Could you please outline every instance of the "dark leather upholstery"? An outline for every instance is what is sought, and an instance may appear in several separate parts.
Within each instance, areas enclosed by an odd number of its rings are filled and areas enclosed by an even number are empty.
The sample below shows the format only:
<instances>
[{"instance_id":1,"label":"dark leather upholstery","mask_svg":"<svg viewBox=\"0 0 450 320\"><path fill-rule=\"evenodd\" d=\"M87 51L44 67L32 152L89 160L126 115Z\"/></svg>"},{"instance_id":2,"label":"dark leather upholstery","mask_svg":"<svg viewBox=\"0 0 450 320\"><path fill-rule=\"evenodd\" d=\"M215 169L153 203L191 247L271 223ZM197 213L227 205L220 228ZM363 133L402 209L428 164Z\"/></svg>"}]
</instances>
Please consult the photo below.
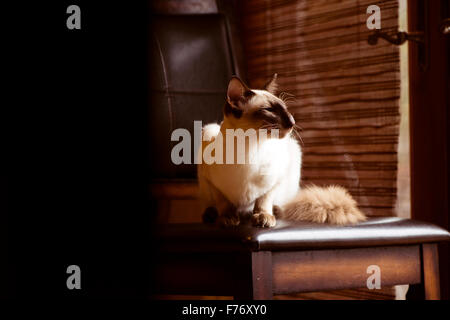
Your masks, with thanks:
<instances>
[{"instance_id":1,"label":"dark leather upholstery","mask_svg":"<svg viewBox=\"0 0 450 320\"><path fill-rule=\"evenodd\" d=\"M177 128L185 128L189 130L194 140L193 127L194 120L201 120L203 124L221 121L227 85L230 78L235 72L235 68L231 54L230 42L224 16L220 14L206 15L164 15L156 16L152 19L151 68L151 99L150 116L152 161L151 165L153 178L166 179L178 178L187 179L196 177L196 168L194 164L188 165L176 165L172 163L170 156L172 147L179 142L171 142L171 132ZM191 140L192 154L193 152L193 142Z\"/></svg>"},{"instance_id":2,"label":"dark leather upholstery","mask_svg":"<svg viewBox=\"0 0 450 320\"><path fill-rule=\"evenodd\" d=\"M387 218L372 218L367 221L354 226L339 226L301 222L278 221L276 227L268 229L256 228L246 225L235 228L222 228L214 225L198 224L174 224L163 227L158 231L158 237L164 247L175 250L202 251L211 251L249 249L254 251L263 250L295 250L333 248L342 248L401 245L446 241L450 240L450 232L429 223L394 217Z\"/></svg>"}]
</instances>

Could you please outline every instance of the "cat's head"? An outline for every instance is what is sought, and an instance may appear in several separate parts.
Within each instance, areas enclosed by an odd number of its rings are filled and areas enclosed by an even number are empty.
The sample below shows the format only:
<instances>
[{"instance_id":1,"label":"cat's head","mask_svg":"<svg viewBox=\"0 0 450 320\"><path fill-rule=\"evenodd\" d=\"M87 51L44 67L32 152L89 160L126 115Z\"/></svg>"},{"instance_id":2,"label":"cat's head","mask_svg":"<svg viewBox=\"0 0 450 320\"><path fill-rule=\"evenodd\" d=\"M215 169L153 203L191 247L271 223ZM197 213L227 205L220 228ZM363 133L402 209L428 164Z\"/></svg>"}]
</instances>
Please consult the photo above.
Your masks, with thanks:
<instances>
[{"instance_id":1,"label":"cat's head","mask_svg":"<svg viewBox=\"0 0 450 320\"><path fill-rule=\"evenodd\" d=\"M279 138L282 138L291 133L295 125L295 121L292 115L288 111L286 104L283 100L276 96L277 92L277 74L275 74L271 80L267 82L263 89L250 89L237 77L233 77L230 81L228 86L226 102L224 108L224 119L233 127L245 130L252 128L256 130L261 129L267 129L269 132L274 129L279 129Z\"/></svg>"}]
</instances>

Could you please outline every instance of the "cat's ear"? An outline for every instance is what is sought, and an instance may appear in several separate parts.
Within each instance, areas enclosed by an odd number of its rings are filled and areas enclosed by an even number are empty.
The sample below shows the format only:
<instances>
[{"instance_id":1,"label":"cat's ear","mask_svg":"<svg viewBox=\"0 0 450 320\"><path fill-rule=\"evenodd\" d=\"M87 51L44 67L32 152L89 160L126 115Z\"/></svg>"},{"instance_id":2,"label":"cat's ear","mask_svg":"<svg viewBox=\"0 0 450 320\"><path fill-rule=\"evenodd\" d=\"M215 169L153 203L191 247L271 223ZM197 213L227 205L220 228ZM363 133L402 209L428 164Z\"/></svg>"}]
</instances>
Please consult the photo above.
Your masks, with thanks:
<instances>
[{"instance_id":1,"label":"cat's ear","mask_svg":"<svg viewBox=\"0 0 450 320\"><path fill-rule=\"evenodd\" d=\"M245 101L248 94L248 93L252 91L237 77L233 76L228 85L227 96L227 102L236 107L239 107L241 102Z\"/></svg>"},{"instance_id":2,"label":"cat's ear","mask_svg":"<svg viewBox=\"0 0 450 320\"><path fill-rule=\"evenodd\" d=\"M275 73L272 78L272 79L267 82L264 87L264 91L265 90L275 95L276 94L278 90L277 77L278 76L277 73Z\"/></svg>"}]
</instances>

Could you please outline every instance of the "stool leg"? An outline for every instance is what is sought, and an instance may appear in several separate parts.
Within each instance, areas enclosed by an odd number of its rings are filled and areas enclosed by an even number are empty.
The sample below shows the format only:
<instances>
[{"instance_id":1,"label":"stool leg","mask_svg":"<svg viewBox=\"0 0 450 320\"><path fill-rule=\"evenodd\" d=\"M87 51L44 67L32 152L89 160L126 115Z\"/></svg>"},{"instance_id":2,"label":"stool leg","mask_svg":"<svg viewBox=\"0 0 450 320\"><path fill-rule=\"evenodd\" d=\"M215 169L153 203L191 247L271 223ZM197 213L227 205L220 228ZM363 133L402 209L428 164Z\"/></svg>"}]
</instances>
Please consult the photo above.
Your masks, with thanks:
<instances>
[{"instance_id":1,"label":"stool leg","mask_svg":"<svg viewBox=\"0 0 450 320\"><path fill-rule=\"evenodd\" d=\"M245 256L241 260L236 266L236 286L234 298L237 300L269 300L273 299L272 274L272 253L269 251L261 251L259 252L252 252Z\"/></svg>"},{"instance_id":2,"label":"stool leg","mask_svg":"<svg viewBox=\"0 0 450 320\"><path fill-rule=\"evenodd\" d=\"M269 251L263 251L259 252L252 252L252 267L253 299L256 300L269 300L273 299L272 272L272 253Z\"/></svg>"},{"instance_id":3,"label":"stool leg","mask_svg":"<svg viewBox=\"0 0 450 320\"><path fill-rule=\"evenodd\" d=\"M440 285L439 274L438 253L437 244L422 244L422 249L423 258L422 256L423 270L423 275L425 291L425 300L440 300Z\"/></svg>"}]
</instances>

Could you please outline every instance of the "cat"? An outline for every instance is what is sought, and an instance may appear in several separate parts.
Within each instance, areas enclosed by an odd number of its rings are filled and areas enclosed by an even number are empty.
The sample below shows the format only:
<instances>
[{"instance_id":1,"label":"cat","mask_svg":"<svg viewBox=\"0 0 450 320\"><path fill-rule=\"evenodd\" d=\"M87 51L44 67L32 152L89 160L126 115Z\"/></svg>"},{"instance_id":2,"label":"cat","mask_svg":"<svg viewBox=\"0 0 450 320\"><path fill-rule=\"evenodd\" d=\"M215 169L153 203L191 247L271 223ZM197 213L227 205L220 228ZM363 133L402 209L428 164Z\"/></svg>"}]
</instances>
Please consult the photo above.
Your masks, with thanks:
<instances>
[{"instance_id":1,"label":"cat","mask_svg":"<svg viewBox=\"0 0 450 320\"><path fill-rule=\"evenodd\" d=\"M249 215L253 225L257 227L275 227L277 217L289 220L336 224L341 225L357 223L366 219L365 215L358 209L356 202L344 188L339 186L320 187L312 186L300 189L300 177L302 158L301 146L293 136L296 124L293 117L288 110L282 95L278 96L277 73L266 84L263 89L250 89L239 77L233 76L228 85L227 94L223 112L223 120L220 125L215 123L206 125L202 128L202 141L198 156L203 157L206 150L215 144L223 146L221 156L225 160L227 150L225 144L227 132L236 132L228 130L255 130L259 139L263 128L267 130L267 138L254 140L249 139L245 141L245 163L228 163L224 161L209 162L199 161L197 168L200 198L205 209L203 217L205 222L217 222L224 226L238 226L245 214ZM237 149L235 145L233 151L235 157Z\"/></svg>"}]
</instances>

